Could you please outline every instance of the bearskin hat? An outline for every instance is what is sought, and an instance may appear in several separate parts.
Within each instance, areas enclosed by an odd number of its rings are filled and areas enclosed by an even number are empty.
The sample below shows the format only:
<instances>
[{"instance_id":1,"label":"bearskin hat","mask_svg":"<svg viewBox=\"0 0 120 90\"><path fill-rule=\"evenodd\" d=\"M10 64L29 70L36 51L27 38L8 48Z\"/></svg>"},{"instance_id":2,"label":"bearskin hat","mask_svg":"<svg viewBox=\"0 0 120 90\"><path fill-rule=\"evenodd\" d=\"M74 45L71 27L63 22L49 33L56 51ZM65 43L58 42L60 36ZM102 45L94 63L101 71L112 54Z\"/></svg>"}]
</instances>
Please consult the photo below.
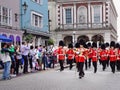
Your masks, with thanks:
<instances>
[{"instance_id":1,"label":"bearskin hat","mask_svg":"<svg viewBox=\"0 0 120 90\"><path fill-rule=\"evenodd\" d=\"M84 47L84 48L88 48L87 44L85 42Z\"/></svg>"},{"instance_id":2,"label":"bearskin hat","mask_svg":"<svg viewBox=\"0 0 120 90\"><path fill-rule=\"evenodd\" d=\"M68 46L68 48L73 48L73 44L70 43Z\"/></svg>"},{"instance_id":3,"label":"bearskin hat","mask_svg":"<svg viewBox=\"0 0 120 90\"><path fill-rule=\"evenodd\" d=\"M97 43L93 42L92 44L92 48L95 47L97 48Z\"/></svg>"},{"instance_id":4,"label":"bearskin hat","mask_svg":"<svg viewBox=\"0 0 120 90\"><path fill-rule=\"evenodd\" d=\"M79 48L80 46L79 42L78 44L77 42L75 45L75 48Z\"/></svg>"},{"instance_id":5,"label":"bearskin hat","mask_svg":"<svg viewBox=\"0 0 120 90\"><path fill-rule=\"evenodd\" d=\"M108 42L106 42L105 45L107 47L109 47L110 46Z\"/></svg>"},{"instance_id":6,"label":"bearskin hat","mask_svg":"<svg viewBox=\"0 0 120 90\"><path fill-rule=\"evenodd\" d=\"M82 39L80 39L79 42L79 44L84 46L85 45L85 41Z\"/></svg>"},{"instance_id":7,"label":"bearskin hat","mask_svg":"<svg viewBox=\"0 0 120 90\"><path fill-rule=\"evenodd\" d=\"M91 43L89 43L91 42L87 43L87 47L91 47Z\"/></svg>"},{"instance_id":8,"label":"bearskin hat","mask_svg":"<svg viewBox=\"0 0 120 90\"><path fill-rule=\"evenodd\" d=\"M101 47L101 49L104 49L104 51L106 47L105 44L102 44Z\"/></svg>"},{"instance_id":9,"label":"bearskin hat","mask_svg":"<svg viewBox=\"0 0 120 90\"><path fill-rule=\"evenodd\" d=\"M61 39L59 42L59 46L64 46L64 43Z\"/></svg>"},{"instance_id":10,"label":"bearskin hat","mask_svg":"<svg viewBox=\"0 0 120 90\"><path fill-rule=\"evenodd\" d=\"M116 43L115 48L119 48L120 46L120 44L118 43Z\"/></svg>"},{"instance_id":11,"label":"bearskin hat","mask_svg":"<svg viewBox=\"0 0 120 90\"><path fill-rule=\"evenodd\" d=\"M115 43L116 42L112 41L111 40L110 47L115 47Z\"/></svg>"}]
</instances>

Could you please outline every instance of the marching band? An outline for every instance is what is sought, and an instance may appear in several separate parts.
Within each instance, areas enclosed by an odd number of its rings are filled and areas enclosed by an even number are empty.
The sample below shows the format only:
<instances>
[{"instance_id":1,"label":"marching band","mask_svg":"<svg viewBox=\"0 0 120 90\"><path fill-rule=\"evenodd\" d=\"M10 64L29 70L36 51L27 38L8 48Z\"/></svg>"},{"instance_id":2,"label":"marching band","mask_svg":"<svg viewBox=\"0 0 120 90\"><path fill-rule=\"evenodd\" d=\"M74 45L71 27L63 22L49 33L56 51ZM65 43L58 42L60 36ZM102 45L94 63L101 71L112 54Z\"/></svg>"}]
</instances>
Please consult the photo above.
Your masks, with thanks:
<instances>
[{"instance_id":1,"label":"marching band","mask_svg":"<svg viewBox=\"0 0 120 90\"><path fill-rule=\"evenodd\" d=\"M98 44L94 42L92 43L88 43L86 44L84 40L81 39L80 41L75 44L75 46L74 48L71 42L68 46L68 50L64 49L64 42L62 40L59 42L59 46L57 50L58 62L59 60L60 67L60 71L63 71L64 69L64 61L67 60L67 64L69 64L69 69L71 70L73 66L73 62L77 63L76 64L77 70L79 72L79 76L80 80L85 75L84 70L84 64L85 66L86 71L89 68L87 67L91 68L91 61L94 68L94 73L98 72L97 71L97 62L100 61L100 63L102 66L102 70L105 71L106 67L110 65L111 69L111 72L114 73L115 73L116 70L115 69L117 66L117 70L120 71L120 44L118 43L113 42L115 41L111 41L109 45L109 43L102 43L98 49L97 45Z\"/></svg>"}]
</instances>

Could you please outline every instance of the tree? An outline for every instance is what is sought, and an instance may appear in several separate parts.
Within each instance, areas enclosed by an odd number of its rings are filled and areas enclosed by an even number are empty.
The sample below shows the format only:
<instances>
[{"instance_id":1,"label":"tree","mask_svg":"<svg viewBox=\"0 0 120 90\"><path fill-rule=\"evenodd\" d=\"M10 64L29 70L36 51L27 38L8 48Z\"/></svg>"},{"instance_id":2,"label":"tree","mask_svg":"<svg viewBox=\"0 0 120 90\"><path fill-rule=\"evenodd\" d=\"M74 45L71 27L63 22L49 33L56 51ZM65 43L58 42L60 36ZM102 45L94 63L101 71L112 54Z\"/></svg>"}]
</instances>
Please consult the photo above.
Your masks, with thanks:
<instances>
[{"instance_id":1,"label":"tree","mask_svg":"<svg viewBox=\"0 0 120 90\"><path fill-rule=\"evenodd\" d=\"M53 39L50 38L48 41L48 45L54 45L54 43Z\"/></svg>"},{"instance_id":2,"label":"tree","mask_svg":"<svg viewBox=\"0 0 120 90\"><path fill-rule=\"evenodd\" d=\"M24 40L27 42L32 42L33 40L33 35L31 34L27 34L29 35L25 35Z\"/></svg>"}]
</instances>

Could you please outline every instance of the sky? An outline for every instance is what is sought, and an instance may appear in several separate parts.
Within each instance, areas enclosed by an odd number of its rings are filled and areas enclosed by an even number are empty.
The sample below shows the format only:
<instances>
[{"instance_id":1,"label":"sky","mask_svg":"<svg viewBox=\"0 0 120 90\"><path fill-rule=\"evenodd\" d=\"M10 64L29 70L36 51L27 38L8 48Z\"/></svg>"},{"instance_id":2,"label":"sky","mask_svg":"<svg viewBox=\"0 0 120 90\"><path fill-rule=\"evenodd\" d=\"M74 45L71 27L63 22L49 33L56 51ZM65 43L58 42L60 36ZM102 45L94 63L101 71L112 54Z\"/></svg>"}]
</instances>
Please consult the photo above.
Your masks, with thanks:
<instances>
[{"instance_id":1,"label":"sky","mask_svg":"<svg viewBox=\"0 0 120 90\"><path fill-rule=\"evenodd\" d=\"M113 0L115 6L118 14L117 27L118 37L118 41L120 41L120 0Z\"/></svg>"}]
</instances>

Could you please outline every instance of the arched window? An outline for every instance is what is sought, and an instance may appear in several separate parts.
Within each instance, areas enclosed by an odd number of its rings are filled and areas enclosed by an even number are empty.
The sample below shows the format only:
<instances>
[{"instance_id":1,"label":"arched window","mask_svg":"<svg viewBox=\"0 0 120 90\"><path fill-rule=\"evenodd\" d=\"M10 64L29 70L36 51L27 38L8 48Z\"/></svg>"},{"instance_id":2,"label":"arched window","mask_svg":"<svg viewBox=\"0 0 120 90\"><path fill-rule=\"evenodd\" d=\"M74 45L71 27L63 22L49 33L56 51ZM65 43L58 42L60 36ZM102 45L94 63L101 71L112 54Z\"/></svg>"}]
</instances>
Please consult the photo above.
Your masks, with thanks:
<instances>
[{"instance_id":1,"label":"arched window","mask_svg":"<svg viewBox=\"0 0 120 90\"><path fill-rule=\"evenodd\" d=\"M87 23L87 8L84 6L80 6L78 9L78 23L84 23L82 24Z\"/></svg>"}]
</instances>

